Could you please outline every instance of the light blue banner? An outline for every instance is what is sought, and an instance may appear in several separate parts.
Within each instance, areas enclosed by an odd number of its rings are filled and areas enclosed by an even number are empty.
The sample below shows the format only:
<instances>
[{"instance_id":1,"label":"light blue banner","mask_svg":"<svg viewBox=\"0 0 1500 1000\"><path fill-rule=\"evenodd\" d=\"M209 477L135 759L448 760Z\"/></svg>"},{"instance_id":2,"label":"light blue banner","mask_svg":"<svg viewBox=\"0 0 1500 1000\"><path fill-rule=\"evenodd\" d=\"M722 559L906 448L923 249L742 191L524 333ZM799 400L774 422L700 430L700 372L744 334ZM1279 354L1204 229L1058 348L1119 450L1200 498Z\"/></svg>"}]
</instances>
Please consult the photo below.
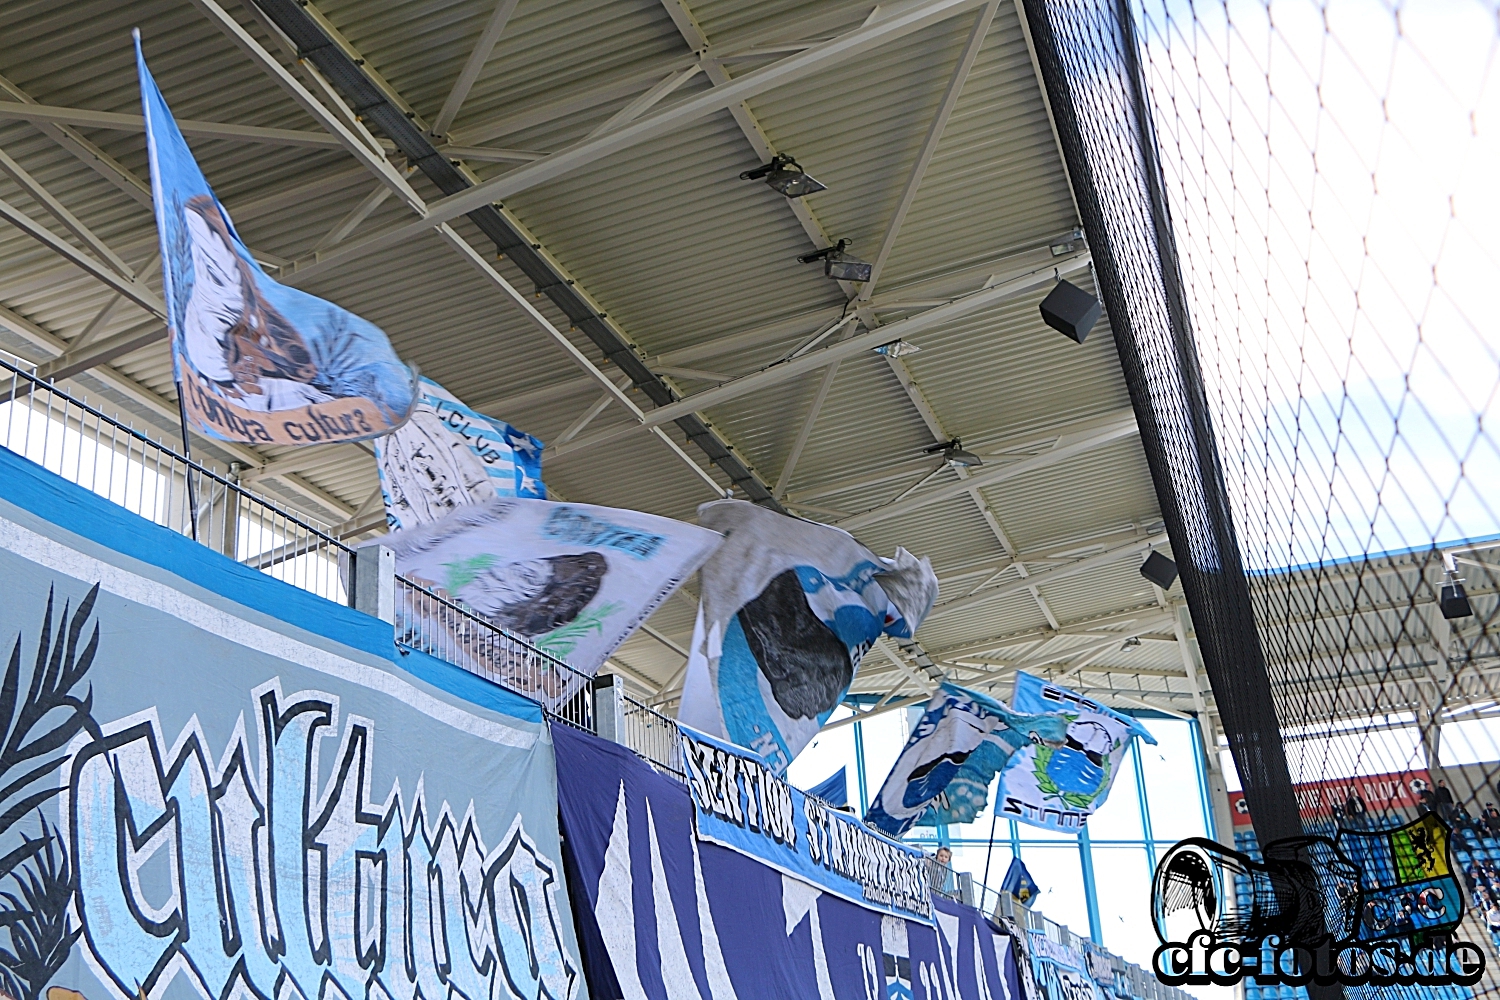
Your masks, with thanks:
<instances>
[{"instance_id":1,"label":"light blue banner","mask_svg":"<svg viewBox=\"0 0 1500 1000\"><path fill-rule=\"evenodd\" d=\"M420 653L397 657L389 625L271 579L112 504L0 448L0 652L0 834L0 992L17 1000L159 1000L213 997L229 1000L391 1000L459 995L487 1000L578 1000L587 996L563 874L551 739L536 704Z\"/></svg>"},{"instance_id":2,"label":"light blue banner","mask_svg":"<svg viewBox=\"0 0 1500 1000\"><path fill-rule=\"evenodd\" d=\"M751 752L681 726L682 759L694 808L697 838L733 849L816 887L873 910L907 919L932 921L928 860L921 851L879 835L851 814L839 811L791 786Z\"/></svg>"},{"instance_id":3,"label":"light blue banner","mask_svg":"<svg viewBox=\"0 0 1500 1000\"><path fill-rule=\"evenodd\" d=\"M213 438L262 445L301 445L360 440L388 433L406 421L416 400L415 376L396 356L385 334L374 324L334 304L271 280L256 262L195 161L145 63L137 33L136 54L175 372L188 420Z\"/></svg>"}]
</instances>

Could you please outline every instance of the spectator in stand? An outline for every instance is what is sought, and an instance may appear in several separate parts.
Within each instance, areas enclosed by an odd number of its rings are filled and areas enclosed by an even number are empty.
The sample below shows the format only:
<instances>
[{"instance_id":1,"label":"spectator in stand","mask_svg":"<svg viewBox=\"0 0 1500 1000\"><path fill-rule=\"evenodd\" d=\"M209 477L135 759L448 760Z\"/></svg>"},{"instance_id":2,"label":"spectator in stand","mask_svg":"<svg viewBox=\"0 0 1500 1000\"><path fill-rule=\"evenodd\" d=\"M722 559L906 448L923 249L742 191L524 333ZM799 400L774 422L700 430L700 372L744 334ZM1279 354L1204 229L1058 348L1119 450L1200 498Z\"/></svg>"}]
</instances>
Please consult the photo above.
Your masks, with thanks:
<instances>
[{"instance_id":1,"label":"spectator in stand","mask_svg":"<svg viewBox=\"0 0 1500 1000\"><path fill-rule=\"evenodd\" d=\"M1500 948L1500 904L1492 900L1485 914L1486 923L1491 937L1497 948Z\"/></svg>"},{"instance_id":2,"label":"spectator in stand","mask_svg":"<svg viewBox=\"0 0 1500 1000\"><path fill-rule=\"evenodd\" d=\"M1494 837L1500 837L1500 809L1497 809L1494 802L1488 802L1483 812L1483 822L1489 836Z\"/></svg>"},{"instance_id":3,"label":"spectator in stand","mask_svg":"<svg viewBox=\"0 0 1500 1000\"><path fill-rule=\"evenodd\" d=\"M1419 794L1419 801L1423 810L1429 812L1438 812L1436 793L1430 786L1422 788Z\"/></svg>"},{"instance_id":4,"label":"spectator in stand","mask_svg":"<svg viewBox=\"0 0 1500 1000\"><path fill-rule=\"evenodd\" d=\"M1439 780L1435 794L1437 809L1440 818L1451 822L1453 814L1454 799L1444 780Z\"/></svg>"},{"instance_id":5,"label":"spectator in stand","mask_svg":"<svg viewBox=\"0 0 1500 1000\"><path fill-rule=\"evenodd\" d=\"M1367 811L1366 804L1355 789L1351 788L1347 799L1344 805L1344 811L1350 825L1356 829L1364 829Z\"/></svg>"},{"instance_id":6,"label":"spectator in stand","mask_svg":"<svg viewBox=\"0 0 1500 1000\"><path fill-rule=\"evenodd\" d=\"M954 890L951 866L952 851L946 846L940 846L929 861L929 885L933 891L951 894Z\"/></svg>"}]
</instances>

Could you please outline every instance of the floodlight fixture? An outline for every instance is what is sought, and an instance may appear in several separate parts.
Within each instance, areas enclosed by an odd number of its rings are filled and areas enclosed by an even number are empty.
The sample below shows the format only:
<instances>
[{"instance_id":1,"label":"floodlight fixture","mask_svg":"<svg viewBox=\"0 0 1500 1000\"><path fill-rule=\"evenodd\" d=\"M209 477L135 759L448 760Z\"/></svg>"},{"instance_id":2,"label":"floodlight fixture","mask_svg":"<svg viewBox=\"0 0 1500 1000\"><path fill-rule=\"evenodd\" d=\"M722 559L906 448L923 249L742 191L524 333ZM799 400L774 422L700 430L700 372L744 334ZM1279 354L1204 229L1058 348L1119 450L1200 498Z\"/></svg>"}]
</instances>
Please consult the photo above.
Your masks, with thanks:
<instances>
[{"instance_id":1,"label":"floodlight fixture","mask_svg":"<svg viewBox=\"0 0 1500 1000\"><path fill-rule=\"evenodd\" d=\"M891 358L898 358L919 352L921 348L917 345L901 340L896 340L872 349L876 352Z\"/></svg>"},{"instance_id":2,"label":"floodlight fixture","mask_svg":"<svg viewBox=\"0 0 1500 1000\"><path fill-rule=\"evenodd\" d=\"M924 453L929 454L941 452L943 458L950 466L967 468L980 466L984 463L981 458L971 452L964 450L959 439L955 438L949 441L940 443L924 449Z\"/></svg>"},{"instance_id":3,"label":"floodlight fixture","mask_svg":"<svg viewBox=\"0 0 1500 1000\"><path fill-rule=\"evenodd\" d=\"M771 161L753 169L742 172L739 177L744 180L764 179L765 183L774 190L790 199L799 198L828 189L806 172L790 155L777 154Z\"/></svg>"},{"instance_id":4,"label":"floodlight fixture","mask_svg":"<svg viewBox=\"0 0 1500 1000\"><path fill-rule=\"evenodd\" d=\"M1142 645L1141 641L1139 637L1135 636L1130 636L1125 639L1121 647L1122 652Z\"/></svg>"},{"instance_id":5,"label":"floodlight fixture","mask_svg":"<svg viewBox=\"0 0 1500 1000\"><path fill-rule=\"evenodd\" d=\"M798 257L798 261L805 264L814 263L821 259L824 263L825 276L838 280L857 282L870 281L873 265L843 252L852 244L852 240L840 239L837 244Z\"/></svg>"}]
</instances>

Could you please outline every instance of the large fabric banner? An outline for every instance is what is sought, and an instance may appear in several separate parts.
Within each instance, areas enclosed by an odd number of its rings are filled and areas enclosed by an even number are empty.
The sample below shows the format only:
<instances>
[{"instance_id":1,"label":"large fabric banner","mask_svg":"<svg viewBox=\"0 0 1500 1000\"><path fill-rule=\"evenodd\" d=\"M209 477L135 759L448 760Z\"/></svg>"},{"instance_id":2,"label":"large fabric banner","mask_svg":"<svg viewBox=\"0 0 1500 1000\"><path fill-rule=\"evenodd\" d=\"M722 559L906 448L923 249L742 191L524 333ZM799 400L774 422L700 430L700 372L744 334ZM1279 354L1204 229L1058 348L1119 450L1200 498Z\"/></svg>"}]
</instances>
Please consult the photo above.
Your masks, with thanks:
<instances>
[{"instance_id":1,"label":"large fabric banner","mask_svg":"<svg viewBox=\"0 0 1500 1000\"><path fill-rule=\"evenodd\" d=\"M385 334L371 323L331 303L271 280L255 261L197 165L145 63L137 35L136 52L175 373L189 420L206 434L224 440L254 444L301 445L360 440L388 433L406 420L416 400L415 375L396 357Z\"/></svg>"},{"instance_id":2,"label":"large fabric banner","mask_svg":"<svg viewBox=\"0 0 1500 1000\"><path fill-rule=\"evenodd\" d=\"M1049 1000L1107 1000L1105 994L1090 974L1088 960L1084 954L1076 949L1052 940L1040 931L1029 931L1029 947L1034 979Z\"/></svg>"},{"instance_id":3,"label":"large fabric banner","mask_svg":"<svg viewBox=\"0 0 1500 1000\"><path fill-rule=\"evenodd\" d=\"M1018 751L1036 744L1064 747L1070 720L1056 711L1031 715L1015 712L984 694L946 682L939 687L865 816L867 823L893 836L901 836L921 820L934 823L962 823L974 821L987 803L989 784Z\"/></svg>"},{"instance_id":4,"label":"large fabric banner","mask_svg":"<svg viewBox=\"0 0 1500 1000\"><path fill-rule=\"evenodd\" d=\"M1012 702L1015 711L1028 714L1059 713L1067 719L1066 742L1063 746L1039 744L1026 747L1012 756L1001 777L1000 816L1043 828L1076 832L1106 799L1130 739L1136 736L1153 745L1157 742L1139 722L1097 702L1024 672L1018 672Z\"/></svg>"},{"instance_id":5,"label":"large fabric banner","mask_svg":"<svg viewBox=\"0 0 1500 1000\"><path fill-rule=\"evenodd\" d=\"M495 497L483 503L464 506L434 523L391 533L383 542L394 551L397 572L431 588L469 613L523 639L572 666L583 677L592 676L620 643L697 569L722 540L717 533L679 521L629 510L528 499ZM479 673L513 682L515 669L508 659L517 648L489 641L493 635L451 608L425 601L398 605L398 628L402 641L419 649L436 650ZM581 678L557 677L558 688L525 692L553 707L575 694Z\"/></svg>"},{"instance_id":6,"label":"large fabric banner","mask_svg":"<svg viewBox=\"0 0 1500 1000\"><path fill-rule=\"evenodd\" d=\"M542 442L506 423L473 411L436 382L424 377L420 381L420 396L409 421L393 433L375 440L375 453L388 522L392 531L432 522L460 507L483 502L493 496L547 499L541 471Z\"/></svg>"},{"instance_id":7,"label":"large fabric banner","mask_svg":"<svg viewBox=\"0 0 1500 1000\"><path fill-rule=\"evenodd\" d=\"M6 651L0 683L0 990L15 1000L163 1000L169 998L380 1000L461 996L499 1000L582 1000L587 996L561 864L551 737L535 704L417 652L395 665L390 626L269 578L78 489L0 448L0 636ZM47 521L65 510L70 531Z\"/></svg>"},{"instance_id":8,"label":"large fabric banner","mask_svg":"<svg viewBox=\"0 0 1500 1000\"><path fill-rule=\"evenodd\" d=\"M863 655L882 634L910 638L932 607L938 586L929 562L898 548L895 558L880 558L841 530L788 517L744 501L726 500L700 506L698 523L726 535L725 545L703 566L701 600L679 714L680 721L706 733L754 750L775 773L784 774L792 759L809 742L847 692Z\"/></svg>"},{"instance_id":9,"label":"large fabric banner","mask_svg":"<svg viewBox=\"0 0 1500 1000\"><path fill-rule=\"evenodd\" d=\"M852 815L831 808L777 776L748 750L681 728L682 761L694 807L694 826L698 837L754 857L776 869L863 906L905 918L930 919L932 911L928 882L929 865L923 852L876 834Z\"/></svg>"},{"instance_id":10,"label":"large fabric banner","mask_svg":"<svg viewBox=\"0 0 1500 1000\"><path fill-rule=\"evenodd\" d=\"M593 1000L758 1000L763 997L812 998L816 1000L1011 1000L1015 971L1006 972L993 929L976 910L938 899L932 921L905 920L853 903L741 853L696 838L693 826L694 806L687 788L654 770L626 748L560 725L554 728L569 888L579 919L580 942Z\"/></svg>"}]
</instances>

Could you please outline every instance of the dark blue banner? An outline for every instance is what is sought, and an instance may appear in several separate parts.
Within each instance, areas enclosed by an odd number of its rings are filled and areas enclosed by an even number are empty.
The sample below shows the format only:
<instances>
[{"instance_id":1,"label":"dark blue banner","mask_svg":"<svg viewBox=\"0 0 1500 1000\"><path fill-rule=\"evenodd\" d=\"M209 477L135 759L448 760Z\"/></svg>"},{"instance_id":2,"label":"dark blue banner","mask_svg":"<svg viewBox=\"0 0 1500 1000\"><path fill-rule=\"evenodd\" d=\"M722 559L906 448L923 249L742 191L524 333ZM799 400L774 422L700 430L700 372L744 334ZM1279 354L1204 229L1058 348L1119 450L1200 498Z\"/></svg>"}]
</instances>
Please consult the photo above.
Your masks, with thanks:
<instances>
[{"instance_id":1,"label":"dark blue banner","mask_svg":"<svg viewBox=\"0 0 1500 1000\"><path fill-rule=\"evenodd\" d=\"M694 822L698 837L742 852L779 870L879 912L910 919L931 919L928 859L918 850L879 834L851 814L840 811L788 784L751 752L683 727L681 740L683 763L694 808Z\"/></svg>"},{"instance_id":2,"label":"dark blue banner","mask_svg":"<svg viewBox=\"0 0 1500 1000\"><path fill-rule=\"evenodd\" d=\"M625 748L563 726L553 728L559 779L559 802L570 893L577 910L581 946L594 1000L747 1000L760 997L797 997L817 1000L1019 1000L1010 948L978 911L941 899L935 900L933 923L902 919L870 910L733 850L698 840L693 833L694 806L686 786L659 774Z\"/></svg>"}]
</instances>

